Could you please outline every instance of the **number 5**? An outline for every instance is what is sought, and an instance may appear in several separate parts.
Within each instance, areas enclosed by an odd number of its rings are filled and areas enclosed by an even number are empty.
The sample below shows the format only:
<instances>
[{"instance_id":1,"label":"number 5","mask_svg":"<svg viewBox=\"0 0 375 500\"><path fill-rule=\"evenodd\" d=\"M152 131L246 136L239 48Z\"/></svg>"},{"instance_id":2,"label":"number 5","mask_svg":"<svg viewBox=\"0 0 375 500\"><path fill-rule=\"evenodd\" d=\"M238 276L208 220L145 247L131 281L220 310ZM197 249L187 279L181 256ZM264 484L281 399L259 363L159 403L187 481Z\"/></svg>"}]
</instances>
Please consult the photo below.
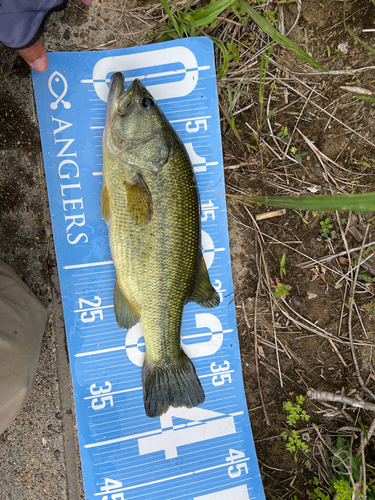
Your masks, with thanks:
<instances>
[{"instance_id":1,"label":"number 5","mask_svg":"<svg viewBox=\"0 0 375 500\"><path fill-rule=\"evenodd\" d=\"M229 379L228 380L228 384L232 382L231 378L231 374L227 372L228 373L223 373L212 377L212 382L214 386L219 386L224 384L225 382L225 378ZM219 376L221 380L217 380Z\"/></svg>"},{"instance_id":2,"label":"number 5","mask_svg":"<svg viewBox=\"0 0 375 500\"><path fill-rule=\"evenodd\" d=\"M95 410L99 410L105 408L107 400L110 404L110 406L113 406L113 396L111 395L108 396L103 396L99 399L101 399L102 403L96 404L98 402L98 398L94 398L91 403L92 408Z\"/></svg>"},{"instance_id":3,"label":"number 5","mask_svg":"<svg viewBox=\"0 0 375 500\"><path fill-rule=\"evenodd\" d=\"M240 476L241 475L241 471L244 470L247 475L248 472L248 468L246 462L241 462L243 463L236 464L228 468L228 473L231 478L235 478ZM237 470L235 471L232 470L236 467Z\"/></svg>"},{"instance_id":4,"label":"number 5","mask_svg":"<svg viewBox=\"0 0 375 500\"><path fill-rule=\"evenodd\" d=\"M96 319L96 315L98 314L100 319L103 320L103 311L101 310L92 310L94 311L90 311L91 317L87 317L87 312L85 312L81 313L81 318L82 322L86 323L88 322L92 322Z\"/></svg>"}]
</instances>

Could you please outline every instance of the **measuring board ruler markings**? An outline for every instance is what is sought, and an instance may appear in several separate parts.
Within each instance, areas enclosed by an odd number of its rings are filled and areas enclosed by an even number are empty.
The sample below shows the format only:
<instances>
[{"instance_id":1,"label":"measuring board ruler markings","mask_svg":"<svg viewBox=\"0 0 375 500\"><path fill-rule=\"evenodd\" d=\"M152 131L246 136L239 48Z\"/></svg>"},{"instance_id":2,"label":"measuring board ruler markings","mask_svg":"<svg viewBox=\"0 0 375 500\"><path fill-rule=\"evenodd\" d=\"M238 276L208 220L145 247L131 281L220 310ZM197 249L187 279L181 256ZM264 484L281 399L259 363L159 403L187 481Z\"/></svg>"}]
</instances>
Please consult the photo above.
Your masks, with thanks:
<instances>
[{"instance_id":1,"label":"measuring board ruler markings","mask_svg":"<svg viewBox=\"0 0 375 500\"><path fill-rule=\"evenodd\" d=\"M147 46L101 52L49 54L49 70L42 74L32 72L40 128L73 382L80 450L86 499L113 500L251 500L265 499L259 472L243 387L233 294L228 234L216 82L212 42L206 38L193 38ZM110 78L115 71L123 71L126 87L137 77L146 85L182 139L194 168L200 194L202 249L212 283L220 295L220 304L216 309L206 310L193 303L185 305L182 323L181 340L184 350L193 361L206 396L205 404L195 408L171 408L163 416L153 419L146 417L143 404L142 370L145 348L142 331L139 324L128 331L117 326L113 306L115 271L110 255L107 227L100 215L100 194L102 182L102 153L101 148Z\"/></svg>"}]
</instances>

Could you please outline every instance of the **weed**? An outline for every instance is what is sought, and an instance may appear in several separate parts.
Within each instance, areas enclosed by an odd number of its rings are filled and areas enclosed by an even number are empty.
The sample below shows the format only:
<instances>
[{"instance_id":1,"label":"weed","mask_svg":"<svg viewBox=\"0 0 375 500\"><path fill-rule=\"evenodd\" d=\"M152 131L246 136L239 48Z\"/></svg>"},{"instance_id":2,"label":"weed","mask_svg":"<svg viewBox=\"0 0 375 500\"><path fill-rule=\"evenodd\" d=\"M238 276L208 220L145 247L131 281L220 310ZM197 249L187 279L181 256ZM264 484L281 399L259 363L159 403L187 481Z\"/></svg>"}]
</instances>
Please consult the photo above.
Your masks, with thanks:
<instances>
[{"instance_id":1,"label":"weed","mask_svg":"<svg viewBox=\"0 0 375 500\"><path fill-rule=\"evenodd\" d=\"M336 492L337 500L351 500L355 489L361 480L362 475L361 470L363 466L361 456L357 457L352 452L350 444L339 435L338 436L336 444L332 446L332 451L334 455L332 461L332 466L336 474L330 481ZM366 479L367 500L375 500L375 482L374 484L375 475L373 469L365 464L367 470ZM363 486L361 483L360 487L359 498L363 498Z\"/></svg>"},{"instance_id":2,"label":"weed","mask_svg":"<svg viewBox=\"0 0 375 500\"><path fill-rule=\"evenodd\" d=\"M286 258L286 254L284 253L281 259L280 264L280 275L282 279L283 275L286 275L285 262Z\"/></svg>"},{"instance_id":3,"label":"weed","mask_svg":"<svg viewBox=\"0 0 375 500\"><path fill-rule=\"evenodd\" d=\"M273 288L275 288L275 293L276 297L282 297L284 300L288 294L289 296L289 291L291 288L291 286L289 285L283 285L277 277L276 279L276 285L272 285Z\"/></svg>"},{"instance_id":4,"label":"weed","mask_svg":"<svg viewBox=\"0 0 375 500\"><path fill-rule=\"evenodd\" d=\"M358 279L362 280L368 283L372 282L372 278L365 272L363 272L358 274ZM368 247L363 253L362 257L362 261L369 257L371 251L374 255L374 251L373 247ZM357 267L358 263L358 258L354 259L354 267Z\"/></svg>"},{"instance_id":5,"label":"weed","mask_svg":"<svg viewBox=\"0 0 375 500\"><path fill-rule=\"evenodd\" d=\"M368 313L370 313L375 314L375 300L361 306L361 309L363 309Z\"/></svg>"},{"instance_id":6,"label":"weed","mask_svg":"<svg viewBox=\"0 0 375 500\"><path fill-rule=\"evenodd\" d=\"M360 44L367 49L367 51L371 54L375 54L375 49L370 46L358 37L346 24L346 16L345 12L346 2L344 2L343 13L343 21L344 27L349 34Z\"/></svg>"},{"instance_id":7,"label":"weed","mask_svg":"<svg viewBox=\"0 0 375 500\"><path fill-rule=\"evenodd\" d=\"M246 150L243 144L242 143L239 133L235 125L235 123L233 115L229 115L219 101L219 106L225 118L229 124L242 151L246 154ZM228 97L230 108L231 108L232 99L231 94L231 90L228 86Z\"/></svg>"},{"instance_id":8,"label":"weed","mask_svg":"<svg viewBox=\"0 0 375 500\"><path fill-rule=\"evenodd\" d=\"M310 500L330 500L330 496L323 491L319 485L319 479L316 477L314 477L313 482L314 486L316 486L313 491L314 492L310 492Z\"/></svg>"},{"instance_id":9,"label":"weed","mask_svg":"<svg viewBox=\"0 0 375 500\"><path fill-rule=\"evenodd\" d=\"M276 17L277 11L277 7L272 11L270 11L266 9L264 12L264 17L269 21L267 22L273 23L277 23L278 21Z\"/></svg>"},{"instance_id":10,"label":"weed","mask_svg":"<svg viewBox=\"0 0 375 500\"><path fill-rule=\"evenodd\" d=\"M283 126L281 127L281 131L277 134L280 138L285 139L288 137L288 128Z\"/></svg>"},{"instance_id":11,"label":"weed","mask_svg":"<svg viewBox=\"0 0 375 500\"><path fill-rule=\"evenodd\" d=\"M239 62L240 58L239 57L239 50L238 46L234 46L230 43L228 42L226 45L228 52L228 59L229 63L233 58L235 62Z\"/></svg>"},{"instance_id":12,"label":"weed","mask_svg":"<svg viewBox=\"0 0 375 500\"><path fill-rule=\"evenodd\" d=\"M294 425L299 419L304 420L307 422L310 418L306 411L301 408L306 399L301 395L296 397L296 406L293 406L293 403L290 401L285 402L283 405L283 409L289 413L285 421L290 425Z\"/></svg>"},{"instance_id":13,"label":"weed","mask_svg":"<svg viewBox=\"0 0 375 500\"><path fill-rule=\"evenodd\" d=\"M316 168L319 164L317 163L313 164L310 157L307 152L300 152L297 147L294 146L290 148L291 155L292 154L299 163L304 163L310 168L311 172L314 172Z\"/></svg>"},{"instance_id":14,"label":"weed","mask_svg":"<svg viewBox=\"0 0 375 500\"><path fill-rule=\"evenodd\" d=\"M202 27L206 27L210 25L215 25L216 19L220 14L233 4L236 0L221 0L211 3L204 7L191 10L192 0L188 4L183 12L179 12L175 3L175 12L172 11L166 0L161 0L162 5L169 18L170 25L161 25L162 29L161 33L157 34L157 41L159 42L186 37L191 37L196 36L196 29ZM221 51L223 55L223 65L218 76L220 78L226 74L228 70L229 58L229 54L226 46L221 41L211 37L211 38ZM235 55L232 52L232 59Z\"/></svg>"},{"instance_id":15,"label":"weed","mask_svg":"<svg viewBox=\"0 0 375 500\"><path fill-rule=\"evenodd\" d=\"M336 55L332 60L333 63L338 57L345 56L346 54L342 51L339 49L335 49Z\"/></svg>"},{"instance_id":16,"label":"weed","mask_svg":"<svg viewBox=\"0 0 375 500\"><path fill-rule=\"evenodd\" d=\"M310 450L308 445L302 441L299 435L298 431L294 430L291 431L292 436L289 436L284 432L281 433L282 438L289 441L286 444L286 449L292 453L294 453L294 459L297 463L297 455L296 457L298 450L300 450L307 454Z\"/></svg>"},{"instance_id":17,"label":"weed","mask_svg":"<svg viewBox=\"0 0 375 500\"><path fill-rule=\"evenodd\" d=\"M263 125L262 121L263 109L264 92L265 82L269 61L273 47L275 39L273 39L270 45L268 52L264 49L260 63L259 80L260 80L259 87L259 95L260 113L259 124L258 139L260 143L261 130Z\"/></svg>"},{"instance_id":18,"label":"weed","mask_svg":"<svg viewBox=\"0 0 375 500\"><path fill-rule=\"evenodd\" d=\"M297 210L293 210L297 215L298 213L298 215L304 223L304 224L309 225L308 221L305 219L301 212Z\"/></svg>"},{"instance_id":19,"label":"weed","mask_svg":"<svg viewBox=\"0 0 375 500\"><path fill-rule=\"evenodd\" d=\"M358 279L362 280L368 283L370 283L372 280L372 278L367 275L367 273L363 272L365 273L359 273L358 275Z\"/></svg>"},{"instance_id":20,"label":"weed","mask_svg":"<svg viewBox=\"0 0 375 500\"><path fill-rule=\"evenodd\" d=\"M333 230L333 226L331 222L330 218L326 218L325 220L320 222L321 228L320 232L322 237L322 238L331 239L335 239L337 236L336 231Z\"/></svg>"},{"instance_id":21,"label":"weed","mask_svg":"<svg viewBox=\"0 0 375 500\"><path fill-rule=\"evenodd\" d=\"M287 416L286 421L289 426L294 426L297 421L301 419L307 422L310 418L306 411L301 408L305 400L305 399L302 395L296 396L296 406L293 406L293 402L288 401L283 404L283 409L288 412ZM286 449L292 453L294 453L294 460L297 461L297 454L298 450L300 450L307 454L310 450L308 445L302 441L297 430L292 430L289 436L284 432L281 433L281 437L289 442L286 443Z\"/></svg>"}]
</instances>

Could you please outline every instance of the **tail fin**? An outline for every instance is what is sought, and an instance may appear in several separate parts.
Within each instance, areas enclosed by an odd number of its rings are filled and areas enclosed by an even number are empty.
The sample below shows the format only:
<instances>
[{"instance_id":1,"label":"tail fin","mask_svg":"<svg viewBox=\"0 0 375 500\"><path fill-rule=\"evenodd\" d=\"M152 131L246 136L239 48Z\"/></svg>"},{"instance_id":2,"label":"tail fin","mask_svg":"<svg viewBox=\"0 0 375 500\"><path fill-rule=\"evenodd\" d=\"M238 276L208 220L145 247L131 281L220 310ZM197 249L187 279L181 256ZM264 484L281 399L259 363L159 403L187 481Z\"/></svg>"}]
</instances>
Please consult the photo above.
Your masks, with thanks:
<instances>
[{"instance_id":1,"label":"tail fin","mask_svg":"<svg viewBox=\"0 0 375 500\"><path fill-rule=\"evenodd\" d=\"M179 358L172 364L165 364L160 366L154 365L145 362L143 368L143 384L144 404L146 415L151 418L160 416L166 412L170 406L175 407L179 407L184 406L190 408L197 406L203 403L205 399L205 395L200 382L198 378L193 363L182 350Z\"/></svg>"}]
</instances>

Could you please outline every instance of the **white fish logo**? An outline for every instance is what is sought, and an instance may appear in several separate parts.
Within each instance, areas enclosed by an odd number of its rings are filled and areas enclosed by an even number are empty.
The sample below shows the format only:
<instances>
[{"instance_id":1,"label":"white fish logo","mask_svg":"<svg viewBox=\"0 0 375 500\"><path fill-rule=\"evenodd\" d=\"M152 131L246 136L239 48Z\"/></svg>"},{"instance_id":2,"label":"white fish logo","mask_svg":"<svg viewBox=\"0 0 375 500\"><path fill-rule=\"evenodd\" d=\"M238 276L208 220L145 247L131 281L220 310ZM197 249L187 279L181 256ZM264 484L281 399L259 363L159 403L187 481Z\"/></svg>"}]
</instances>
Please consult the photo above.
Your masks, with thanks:
<instances>
[{"instance_id":1,"label":"white fish logo","mask_svg":"<svg viewBox=\"0 0 375 500\"><path fill-rule=\"evenodd\" d=\"M59 72L55 71L50 77L48 81L48 86L49 90L56 100L50 104L51 109L56 110L61 101L65 109L70 109L71 103L63 100L66 94L68 89L68 85L66 80L64 76ZM54 91L52 87L54 82L58 83L61 80L64 86L62 93L59 95Z\"/></svg>"}]
</instances>

